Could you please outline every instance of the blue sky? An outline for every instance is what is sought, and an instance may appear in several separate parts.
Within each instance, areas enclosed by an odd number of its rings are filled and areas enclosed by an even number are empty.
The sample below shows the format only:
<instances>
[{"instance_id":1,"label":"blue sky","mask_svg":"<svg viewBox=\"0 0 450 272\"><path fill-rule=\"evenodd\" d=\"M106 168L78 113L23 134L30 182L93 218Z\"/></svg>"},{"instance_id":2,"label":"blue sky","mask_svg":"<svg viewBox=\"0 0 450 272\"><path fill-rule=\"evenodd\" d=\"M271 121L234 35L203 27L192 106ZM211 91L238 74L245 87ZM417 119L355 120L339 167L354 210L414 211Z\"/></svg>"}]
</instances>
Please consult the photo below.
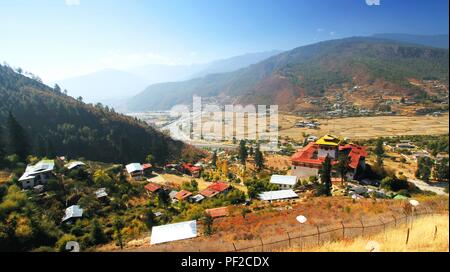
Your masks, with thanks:
<instances>
[{"instance_id":1,"label":"blue sky","mask_svg":"<svg viewBox=\"0 0 450 272\"><path fill-rule=\"evenodd\" d=\"M167 64L186 64L209 61L250 52L256 52L276 49L285 50L323 40L379 33L448 34L448 0L380 0L380 6L368 6L364 0L137 0L0 0L0 38L0 61L5 61L14 66L19 66L42 77L46 82L83 74L107 68L123 69L152 63Z\"/></svg>"}]
</instances>

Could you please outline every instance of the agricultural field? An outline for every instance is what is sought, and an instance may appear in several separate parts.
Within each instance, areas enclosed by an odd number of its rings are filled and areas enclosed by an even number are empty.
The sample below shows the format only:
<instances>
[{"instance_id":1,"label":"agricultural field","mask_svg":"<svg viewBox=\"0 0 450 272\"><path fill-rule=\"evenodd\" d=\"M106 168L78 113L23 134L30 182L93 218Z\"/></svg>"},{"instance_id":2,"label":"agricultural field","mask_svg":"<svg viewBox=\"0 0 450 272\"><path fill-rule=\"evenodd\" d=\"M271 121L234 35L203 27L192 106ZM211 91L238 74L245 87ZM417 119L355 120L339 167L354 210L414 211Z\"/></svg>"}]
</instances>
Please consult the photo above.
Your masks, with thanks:
<instances>
[{"instance_id":1,"label":"agricultural field","mask_svg":"<svg viewBox=\"0 0 450 272\"><path fill-rule=\"evenodd\" d=\"M448 134L449 130L449 114L436 117L428 116L388 116L366 117L356 117L329 119L317 119L321 124L319 129L296 128L295 123L304 119L291 115L280 115L279 123L280 127L279 135L282 137L288 137L295 140L303 140L303 134L318 135L333 134L337 136L346 137L352 139L365 139L381 137L408 135L431 135Z\"/></svg>"}]
</instances>

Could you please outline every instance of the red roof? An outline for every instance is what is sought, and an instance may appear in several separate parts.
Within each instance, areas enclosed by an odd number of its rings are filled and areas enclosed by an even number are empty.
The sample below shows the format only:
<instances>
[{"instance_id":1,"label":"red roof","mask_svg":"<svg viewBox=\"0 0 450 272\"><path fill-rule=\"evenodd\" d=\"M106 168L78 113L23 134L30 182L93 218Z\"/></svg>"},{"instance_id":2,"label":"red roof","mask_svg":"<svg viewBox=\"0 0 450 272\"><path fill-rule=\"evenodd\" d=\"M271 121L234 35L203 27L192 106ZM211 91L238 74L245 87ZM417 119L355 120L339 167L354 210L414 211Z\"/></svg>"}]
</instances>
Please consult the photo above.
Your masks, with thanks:
<instances>
[{"instance_id":1,"label":"red roof","mask_svg":"<svg viewBox=\"0 0 450 272\"><path fill-rule=\"evenodd\" d=\"M320 165L324 162L325 158L319 158L317 155L317 151L320 146L313 142L311 142L292 156L291 159L293 163L304 163L311 164ZM339 146L339 150L340 152L348 150L348 154L350 158L350 162L349 167L355 169L358 167L360 159L363 157L367 157L367 152L365 148L361 146L353 144L348 144L343 146ZM331 163L335 164L335 161Z\"/></svg>"},{"instance_id":2,"label":"red roof","mask_svg":"<svg viewBox=\"0 0 450 272\"><path fill-rule=\"evenodd\" d=\"M143 164L142 166L144 170L151 168L152 168L152 165L150 164Z\"/></svg>"},{"instance_id":3,"label":"red roof","mask_svg":"<svg viewBox=\"0 0 450 272\"><path fill-rule=\"evenodd\" d=\"M184 190L183 190L179 192L175 195L175 198L179 200L180 201L181 201L193 195L192 194L192 193L188 191Z\"/></svg>"},{"instance_id":4,"label":"red roof","mask_svg":"<svg viewBox=\"0 0 450 272\"><path fill-rule=\"evenodd\" d=\"M228 189L229 189L230 185L228 183L222 182L217 182L215 183L211 184L213 185L208 186L208 188L215 190L219 192L222 192Z\"/></svg>"},{"instance_id":5,"label":"red roof","mask_svg":"<svg viewBox=\"0 0 450 272\"><path fill-rule=\"evenodd\" d=\"M200 192L201 195L208 197L212 197L216 195L225 191L230 188L230 185L228 183L222 182L216 182L207 187L208 188Z\"/></svg>"},{"instance_id":6,"label":"red roof","mask_svg":"<svg viewBox=\"0 0 450 272\"><path fill-rule=\"evenodd\" d=\"M155 192L160 189L161 189L161 186L156 184L150 183L148 184L147 184L144 188L149 191L151 192Z\"/></svg>"},{"instance_id":7,"label":"red roof","mask_svg":"<svg viewBox=\"0 0 450 272\"><path fill-rule=\"evenodd\" d=\"M320 165L324 162L325 158L318 158L317 154L319 147L320 146L313 142L310 142L309 144L301 149L291 157L292 162L303 163L313 164Z\"/></svg>"},{"instance_id":8,"label":"red roof","mask_svg":"<svg viewBox=\"0 0 450 272\"><path fill-rule=\"evenodd\" d=\"M194 166L190 163L186 163L188 164L183 164L182 167L186 170L187 170L192 173L193 172L197 172L201 170L201 168L196 166Z\"/></svg>"},{"instance_id":9,"label":"red roof","mask_svg":"<svg viewBox=\"0 0 450 272\"><path fill-rule=\"evenodd\" d=\"M211 217L215 218L228 216L229 214L228 207L219 207L221 208L208 209L204 211L209 214Z\"/></svg>"}]
</instances>

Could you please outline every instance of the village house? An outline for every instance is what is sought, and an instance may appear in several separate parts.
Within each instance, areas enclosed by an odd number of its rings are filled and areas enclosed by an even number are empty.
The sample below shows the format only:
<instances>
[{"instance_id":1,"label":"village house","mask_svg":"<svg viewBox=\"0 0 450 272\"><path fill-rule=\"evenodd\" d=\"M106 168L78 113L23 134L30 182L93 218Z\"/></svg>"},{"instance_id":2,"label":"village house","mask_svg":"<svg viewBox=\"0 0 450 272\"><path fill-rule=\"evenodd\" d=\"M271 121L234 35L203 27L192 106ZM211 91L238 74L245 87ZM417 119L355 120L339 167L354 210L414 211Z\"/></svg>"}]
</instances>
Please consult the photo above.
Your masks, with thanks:
<instances>
[{"instance_id":1,"label":"village house","mask_svg":"<svg viewBox=\"0 0 450 272\"><path fill-rule=\"evenodd\" d=\"M153 183L150 183L144 186L144 187L149 195L157 193L161 188L161 186L157 184Z\"/></svg>"},{"instance_id":2,"label":"village house","mask_svg":"<svg viewBox=\"0 0 450 272\"><path fill-rule=\"evenodd\" d=\"M49 178L55 177L53 173L55 166L54 160L43 160L34 165L28 165L23 175L19 179L22 185L22 189L29 189L34 187L38 185L42 185L46 183Z\"/></svg>"},{"instance_id":3,"label":"village house","mask_svg":"<svg viewBox=\"0 0 450 272\"><path fill-rule=\"evenodd\" d=\"M74 161L69 163L64 166L66 169L71 170L78 169L86 167L86 164L80 161Z\"/></svg>"},{"instance_id":4,"label":"village house","mask_svg":"<svg viewBox=\"0 0 450 272\"><path fill-rule=\"evenodd\" d=\"M298 178L303 179L318 175L324 161L327 156L332 160L332 164L336 164L340 154L345 154L350 159L348 177L350 179L354 179L358 169L365 170L365 158L367 157L367 153L364 147L353 144L343 144L339 138L331 135L326 135L315 142L311 142L301 149L291 157L291 166L292 174Z\"/></svg>"},{"instance_id":5,"label":"village house","mask_svg":"<svg viewBox=\"0 0 450 272\"><path fill-rule=\"evenodd\" d=\"M228 207L219 207L221 208L217 208L209 209L205 210L205 214L206 213L211 216L211 217L215 219L216 218L225 217L229 215L229 211Z\"/></svg>"},{"instance_id":6,"label":"village house","mask_svg":"<svg viewBox=\"0 0 450 272\"><path fill-rule=\"evenodd\" d=\"M269 191L261 193L258 196L261 201L273 202L274 201L285 201L298 198L298 195L292 190L280 190L278 191Z\"/></svg>"},{"instance_id":7,"label":"village house","mask_svg":"<svg viewBox=\"0 0 450 272\"><path fill-rule=\"evenodd\" d=\"M137 180L143 180L144 178L144 170L143 166L139 163L133 163L126 165L126 170L131 178Z\"/></svg>"},{"instance_id":8,"label":"village house","mask_svg":"<svg viewBox=\"0 0 450 272\"><path fill-rule=\"evenodd\" d=\"M231 188L231 187L228 183L222 182L216 182L209 186L204 190L200 192L200 194L207 198L211 198L216 196L216 195L228 192Z\"/></svg>"},{"instance_id":9,"label":"village house","mask_svg":"<svg viewBox=\"0 0 450 272\"><path fill-rule=\"evenodd\" d=\"M183 172L183 173L191 176L194 178L198 178L200 177L200 173L202 168L198 166L195 166L190 163L186 163L188 164L182 164L181 167L181 172Z\"/></svg>"},{"instance_id":10,"label":"village house","mask_svg":"<svg viewBox=\"0 0 450 272\"><path fill-rule=\"evenodd\" d=\"M273 175L272 176L269 183L277 185L280 190L293 189L295 185L296 185L298 180L297 176Z\"/></svg>"},{"instance_id":11,"label":"village house","mask_svg":"<svg viewBox=\"0 0 450 272\"><path fill-rule=\"evenodd\" d=\"M62 219L62 222L68 222L70 223L75 220L82 217L83 213L83 209L79 208L81 207L77 205L72 205L74 206L68 207L65 211L65 215Z\"/></svg>"},{"instance_id":12,"label":"village house","mask_svg":"<svg viewBox=\"0 0 450 272\"><path fill-rule=\"evenodd\" d=\"M188 191L184 190L179 191L175 196L174 199L175 199L180 202L187 200L189 200L189 199L192 195L192 193Z\"/></svg>"}]
</instances>

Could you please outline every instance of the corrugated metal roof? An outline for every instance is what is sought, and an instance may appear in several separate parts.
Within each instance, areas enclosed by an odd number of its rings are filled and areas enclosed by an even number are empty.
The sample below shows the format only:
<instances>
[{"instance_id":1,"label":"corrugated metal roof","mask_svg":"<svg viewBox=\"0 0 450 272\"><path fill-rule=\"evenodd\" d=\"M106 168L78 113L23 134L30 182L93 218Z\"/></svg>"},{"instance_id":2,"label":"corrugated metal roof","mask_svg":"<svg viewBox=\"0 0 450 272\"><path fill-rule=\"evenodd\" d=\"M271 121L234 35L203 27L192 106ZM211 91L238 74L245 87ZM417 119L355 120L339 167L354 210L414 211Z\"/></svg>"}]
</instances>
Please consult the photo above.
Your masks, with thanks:
<instances>
[{"instance_id":1,"label":"corrugated metal roof","mask_svg":"<svg viewBox=\"0 0 450 272\"><path fill-rule=\"evenodd\" d=\"M209 214L211 217L215 218L228 216L229 214L229 212L228 207L221 207L219 208L208 209L204 211Z\"/></svg>"},{"instance_id":2,"label":"corrugated metal roof","mask_svg":"<svg viewBox=\"0 0 450 272\"><path fill-rule=\"evenodd\" d=\"M299 179L295 176L279 175L272 175L271 178L270 183L275 184L288 185L293 186L297 183L297 179Z\"/></svg>"},{"instance_id":3,"label":"corrugated metal roof","mask_svg":"<svg viewBox=\"0 0 450 272\"><path fill-rule=\"evenodd\" d=\"M126 165L126 169L128 173L131 173L139 171L143 171L143 168L141 164L139 163L133 163Z\"/></svg>"},{"instance_id":4,"label":"corrugated metal roof","mask_svg":"<svg viewBox=\"0 0 450 272\"><path fill-rule=\"evenodd\" d=\"M278 191L274 191L264 192L260 194L259 193L259 198L264 201L277 200L285 199L298 198L298 195L292 190L282 190Z\"/></svg>"},{"instance_id":5,"label":"corrugated metal roof","mask_svg":"<svg viewBox=\"0 0 450 272\"><path fill-rule=\"evenodd\" d=\"M196 221L187 221L189 222L184 222L154 227L152 228L151 239L150 243L151 245L169 242L197 237L197 225Z\"/></svg>"},{"instance_id":6,"label":"corrugated metal roof","mask_svg":"<svg viewBox=\"0 0 450 272\"><path fill-rule=\"evenodd\" d=\"M68 207L65 211L65 215L62 220L62 222L63 222L71 218L78 218L82 217L83 211L84 210L79 207L81 206L76 205L72 205L74 206Z\"/></svg>"},{"instance_id":7,"label":"corrugated metal roof","mask_svg":"<svg viewBox=\"0 0 450 272\"><path fill-rule=\"evenodd\" d=\"M76 167L81 166L85 166L86 164L80 161L74 161L76 162L71 162L65 165L66 168L70 170Z\"/></svg>"},{"instance_id":8,"label":"corrugated metal roof","mask_svg":"<svg viewBox=\"0 0 450 272\"><path fill-rule=\"evenodd\" d=\"M53 160L43 160L34 165L28 165L24 173L19 180L19 181L26 180L34 178L35 175L42 173L53 171L54 169L55 164Z\"/></svg>"}]
</instances>

